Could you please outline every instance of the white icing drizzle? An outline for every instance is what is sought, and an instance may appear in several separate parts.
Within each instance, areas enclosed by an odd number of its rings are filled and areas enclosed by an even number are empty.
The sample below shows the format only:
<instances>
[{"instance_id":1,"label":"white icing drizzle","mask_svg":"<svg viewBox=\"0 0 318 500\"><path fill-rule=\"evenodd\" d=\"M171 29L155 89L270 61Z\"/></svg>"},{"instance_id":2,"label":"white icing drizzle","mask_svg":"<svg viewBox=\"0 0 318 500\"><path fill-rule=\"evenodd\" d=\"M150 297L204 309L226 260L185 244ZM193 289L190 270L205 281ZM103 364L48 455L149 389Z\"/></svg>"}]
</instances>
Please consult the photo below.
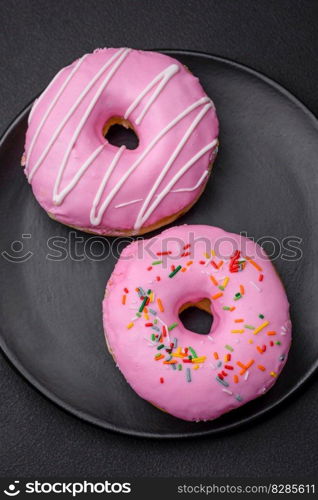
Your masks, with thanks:
<instances>
[{"instance_id":1,"label":"white icing drizzle","mask_svg":"<svg viewBox=\"0 0 318 500\"><path fill-rule=\"evenodd\" d=\"M69 183L64 189L53 198L54 202L58 205L62 203L62 202L69 192L73 189L80 179L85 172L94 161L106 145L107 144L103 144L96 148L95 150L78 170Z\"/></svg>"},{"instance_id":2,"label":"white icing drizzle","mask_svg":"<svg viewBox=\"0 0 318 500\"><path fill-rule=\"evenodd\" d=\"M138 226L136 224L134 229L139 229L143 224L149 217L165 196L169 193L171 189L175 184L192 166L194 164L205 154L214 147L217 143L217 138L215 140L208 144L193 156L175 175L157 197L147 211L144 216L141 220Z\"/></svg>"},{"instance_id":3,"label":"white icing drizzle","mask_svg":"<svg viewBox=\"0 0 318 500\"><path fill-rule=\"evenodd\" d=\"M46 111L43 116L41 121L36 131L33 136L28 152L28 155L26 161L26 169L28 166L34 146L37 139L48 117L55 105L57 101L60 97L64 91L70 81L74 75L76 73L87 56L88 55L84 55L81 59L79 59L77 63L73 69L63 83L61 87L52 100ZM53 79L50 85L46 90L52 85L57 77L61 72ZM41 99L43 95L42 93Z\"/></svg>"},{"instance_id":4,"label":"white icing drizzle","mask_svg":"<svg viewBox=\"0 0 318 500\"><path fill-rule=\"evenodd\" d=\"M102 204L96 216L96 210L102 196L104 189L109 178L111 174L117 165L119 161L121 156L127 147L123 145L119 149L113 159L108 169L105 174L97 192L93 202L92 208L90 214L90 220L93 225L97 225L101 222L105 209L105 200Z\"/></svg>"},{"instance_id":5,"label":"white icing drizzle","mask_svg":"<svg viewBox=\"0 0 318 500\"><path fill-rule=\"evenodd\" d=\"M128 55L131 49L126 49L117 60L114 64L112 68L106 76L102 82L90 103L80 121L74 133L66 151L58 172L57 178L54 186L53 195L53 201L59 204L58 191L59 185L61 181L63 173L67 163L72 150L80 134L96 103L105 89L110 80L124 60Z\"/></svg>"},{"instance_id":6,"label":"white icing drizzle","mask_svg":"<svg viewBox=\"0 0 318 500\"><path fill-rule=\"evenodd\" d=\"M204 106L204 107L197 115L191 124L186 131L182 138L164 166L153 185L148 194L137 216L134 228L139 229L145 219L143 217L144 213L153 197L157 189L166 175L181 151L197 126L201 121L208 111L212 106L212 102L210 102Z\"/></svg>"},{"instance_id":7,"label":"white icing drizzle","mask_svg":"<svg viewBox=\"0 0 318 500\"><path fill-rule=\"evenodd\" d=\"M143 201L143 199L137 199L133 200L123 203L116 205L115 206L116 209L120 208L133 204Z\"/></svg>"},{"instance_id":8,"label":"white icing drizzle","mask_svg":"<svg viewBox=\"0 0 318 500\"><path fill-rule=\"evenodd\" d=\"M179 70L179 66L175 64L172 64L156 76L143 90L136 98L127 110L124 116L125 119L128 119L129 115L133 112L145 95L159 82L160 82L156 89L146 104L140 115L136 118L135 123L139 125L150 107L166 85L169 81Z\"/></svg>"},{"instance_id":9,"label":"white icing drizzle","mask_svg":"<svg viewBox=\"0 0 318 500\"><path fill-rule=\"evenodd\" d=\"M105 63L95 76L89 83L82 92L71 108L65 116L53 134L49 142L31 171L28 177L30 183L34 174L40 166L50 150L62 130L69 119L81 103L82 101L96 82L104 72L118 57L124 53L129 53L130 49L121 48Z\"/></svg>"},{"instance_id":10,"label":"white icing drizzle","mask_svg":"<svg viewBox=\"0 0 318 500\"><path fill-rule=\"evenodd\" d=\"M111 190L108 194L103 204L105 211L109 204L125 182L154 147L164 135L185 117L195 109L201 105L211 100L207 97L204 97L195 102L178 115L163 129L154 138L148 145L143 152L125 173Z\"/></svg>"},{"instance_id":11,"label":"white icing drizzle","mask_svg":"<svg viewBox=\"0 0 318 500\"><path fill-rule=\"evenodd\" d=\"M208 176L209 172L207 169L202 175L198 181L193 187L187 188L182 188L170 191L174 193L183 192L191 192L195 190L203 183L204 179Z\"/></svg>"}]
</instances>

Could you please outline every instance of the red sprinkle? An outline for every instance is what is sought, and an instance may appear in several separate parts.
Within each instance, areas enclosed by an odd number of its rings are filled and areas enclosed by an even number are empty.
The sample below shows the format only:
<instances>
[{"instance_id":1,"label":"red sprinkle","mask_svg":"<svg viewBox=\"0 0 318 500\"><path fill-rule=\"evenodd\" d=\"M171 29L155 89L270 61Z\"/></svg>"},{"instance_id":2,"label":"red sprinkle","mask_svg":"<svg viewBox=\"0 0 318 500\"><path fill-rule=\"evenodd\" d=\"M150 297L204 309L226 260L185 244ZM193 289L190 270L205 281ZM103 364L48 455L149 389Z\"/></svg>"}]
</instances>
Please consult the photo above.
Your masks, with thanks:
<instances>
[{"instance_id":1,"label":"red sprinkle","mask_svg":"<svg viewBox=\"0 0 318 500\"><path fill-rule=\"evenodd\" d=\"M204 265L205 263L205 261L201 260L200 259L199 264Z\"/></svg>"},{"instance_id":2,"label":"red sprinkle","mask_svg":"<svg viewBox=\"0 0 318 500\"><path fill-rule=\"evenodd\" d=\"M263 281L264 275L262 274L260 274L258 279L261 283Z\"/></svg>"},{"instance_id":3,"label":"red sprinkle","mask_svg":"<svg viewBox=\"0 0 318 500\"><path fill-rule=\"evenodd\" d=\"M185 250L191 246L191 244L187 244L182 248Z\"/></svg>"},{"instance_id":4,"label":"red sprinkle","mask_svg":"<svg viewBox=\"0 0 318 500\"><path fill-rule=\"evenodd\" d=\"M190 255L190 252L185 252L181 254L181 257L185 257Z\"/></svg>"},{"instance_id":5,"label":"red sprinkle","mask_svg":"<svg viewBox=\"0 0 318 500\"><path fill-rule=\"evenodd\" d=\"M160 377L160 383L163 384L164 382L164 378L162 377Z\"/></svg>"},{"instance_id":6,"label":"red sprinkle","mask_svg":"<svg viewBox=\"0 0 318 500\"><path fill-rule=\"evenodd\" d=\"M175 270L175 266L173 265L171 265L171 271L174 271Z\"/></svg>"},{"instance_id":7,"label":"red sprinkle","mask_svg":"<svg viewBox=\"0 0 318 500\"><path fill-rule=\"evenodd\" d=\"M229 365L224 365L224 368L229 370L233 370L234 369L233 366Z\"/></svg>"},{"instance_id":8,"label":"red sprinkle","mask_svg":"<svg viewBox=\"0 0 318 500\"><path fill-rule=\"evenodd\" d=\"M224 379L223 375L221 374L223 373L218 373L218 377L222 380Z\"/></svg>"},{"instance_id":9,"label":"red sprinkle","mask_svg":"<svg viewBox=\"0 0 318 500\"><path fill-rule=\"evenodd\" d=\"M156 255L161 256L165 255L169 255L173 252L169 251L166 251L162 252L157 252Z\"/></svg>"},{"instance_id":10,"label":"red sprinkle","mask_svg":"<svg viewBox=\"0 0 318 500\"><path fill-rule=\"evenodd\" d=\"M152 327L153 325L153 323L149 322L150 323L146 323L145 326L148 327Z\"/></svg>"},{"instance_id":11,"label":"red sprinkle","mask_svg":"<svg viewBox=\"0 0 318 500\"><path fill-rule=\"evenodd\" d=\"M161 280L160 276L156 276L156 280L159 281Z\"/></svg>"},{"instance_id":12,"label":"red sprinkle","mask_svg":"<svg viewBox=\"0 0 318 500\"><path fill-rule=\"evenodd\" d=\"M274 342L272 341L270 341L270 346L274 346Z\"/></svg>"},{"instance_id":13,"label":"red sprinkle","mask_svg":"<svg viewBox=\"0 0 318 500\"><path fill-rule=\"evenodd\" d=\"M152 266L150 266L146 269L149 271L152 270Z\"/></svg>"},{"instance_id":14,"label":"red sprinkle","mask_svg":"<svg viewBox=\"0 0 318 500\"><path fill-rule=\"evenodd\" d=\"M129 293L129 291L125 286L124 291L125 293Z\"/></svg>"},{"instance_id":15,"label":"red sprinkle","mask_svg":"<svg viewBox=\"0 0 318 500\"><path fill-rule=\"evenodd\" d=\"M216 263L214 263L216 262L212 260L211 263L215 269L218 269L218 267Z\"/></svg>"},{"instance_id":16,"label":"red sprinkle","mask_svg":"<svg viewBox=\"0 0 318 500\"><path fill-rule=\"evenodd\" d=\"M162 333L163 337L166 337L167 335L166 327L163 325L162 328Z\"/></svg>"}]
</instances>

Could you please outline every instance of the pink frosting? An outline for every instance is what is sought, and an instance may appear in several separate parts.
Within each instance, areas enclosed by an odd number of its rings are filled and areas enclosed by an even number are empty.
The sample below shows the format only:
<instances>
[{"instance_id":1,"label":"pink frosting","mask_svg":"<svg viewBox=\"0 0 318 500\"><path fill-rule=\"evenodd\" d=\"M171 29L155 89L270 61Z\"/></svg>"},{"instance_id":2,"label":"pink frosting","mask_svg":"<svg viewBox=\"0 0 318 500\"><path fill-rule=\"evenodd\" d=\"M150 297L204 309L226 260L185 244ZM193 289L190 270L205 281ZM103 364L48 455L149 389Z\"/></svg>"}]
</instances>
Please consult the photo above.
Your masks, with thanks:
<instances>
[{"instance_id":1,"label":"pink frosting","mask_svg":"<svg viewBox=\"0 0 318 500\"><path fill-rule=\"evenodd\" d=\"M59 72L41 96L34 104L30 115L25 147L26 159L25 171L37 199L43 208L61 222L102 234L115 234L126 230L138 233L141 227L153 225L165 218L186 208L198 197L208 178L208 166L215 155L217 147L218 123L213 104L206 95L198 79L176 60L164 54L134 50L109 48L97 50L84 56ZM105 123L113 116L126 117L130 120L139 138L139 146L134 150L114 147L104 138L102 132Z\"/></svg>"},{"instance_id":2,"label":"pink frosting","mask_svg":"<svg viewBox=\"0 0 318 500\"><path fill-rule=\"evenodd\" d=\"M180 419L197 421L213 419L265 393L274 383L286 362L291 340L291 324L289 314L289 304L282 284L272 264L261 248L251 240L236 234L228 233L216 227L183 225L169 229L151 239L133 242L124 249L108 283L103 304L103 315L106 338L118 366L129 384L140 396ZM204 298L211 299L211 310L214 320L209 335L200 335L187 330L180 321L178 313L181 306L189 302L197 302ZM144 295L150 299L141 313Z\"/></svg>"}]
</instances>

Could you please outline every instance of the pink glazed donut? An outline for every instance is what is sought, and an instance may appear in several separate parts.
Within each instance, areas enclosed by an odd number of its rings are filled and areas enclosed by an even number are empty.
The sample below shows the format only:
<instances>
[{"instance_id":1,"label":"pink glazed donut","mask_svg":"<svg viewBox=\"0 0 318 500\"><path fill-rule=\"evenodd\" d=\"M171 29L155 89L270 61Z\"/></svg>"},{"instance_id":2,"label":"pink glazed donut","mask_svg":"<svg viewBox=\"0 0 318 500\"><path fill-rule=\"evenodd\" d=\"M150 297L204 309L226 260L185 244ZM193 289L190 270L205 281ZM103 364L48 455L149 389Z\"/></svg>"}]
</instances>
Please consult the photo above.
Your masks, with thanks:
<instances>
[{"instance_id":1,"label":"pink glazed donut","mask_svg":"<svg viewBox=\"0 0 318 500\"><path fill-rule=\"evenodd\" d=\"M251 240L215 227L195 225L191 226L184 225L169 229L149 240L133 242L124 249L107 285L103 306L104 329L109 350L127 381L140 396L159 408L181 419L192 421L212 420L231 410L241 406L266 392L272 387L286 362L291 340L291 323L289 315L289 304L281 281L272 264L260 246ZM213 323L209 335L201 335L185 329L178 314L191 304L207 310L213 315Z\"/></svg>"},{"instance_id":2,"label":"pink glazed donut","mask_svg":"<svg viewBox=\"0 0 318 500\"><path fill-rule=\"evenodd\" d=\"M199 81L180 62L164 54L122 48L118 49L96 49L60 71L32 107L26 138L23 167L36 199L51 217L67 225L89 232L108 235L141 234L171 222L184 213L194 204L204 189L217 151L218 122L213 103L205 93ZM138 147L132 150L110 144L105 136L112 124L120 124L135 131L139 141Z\"/></svg>"}]
</instances>

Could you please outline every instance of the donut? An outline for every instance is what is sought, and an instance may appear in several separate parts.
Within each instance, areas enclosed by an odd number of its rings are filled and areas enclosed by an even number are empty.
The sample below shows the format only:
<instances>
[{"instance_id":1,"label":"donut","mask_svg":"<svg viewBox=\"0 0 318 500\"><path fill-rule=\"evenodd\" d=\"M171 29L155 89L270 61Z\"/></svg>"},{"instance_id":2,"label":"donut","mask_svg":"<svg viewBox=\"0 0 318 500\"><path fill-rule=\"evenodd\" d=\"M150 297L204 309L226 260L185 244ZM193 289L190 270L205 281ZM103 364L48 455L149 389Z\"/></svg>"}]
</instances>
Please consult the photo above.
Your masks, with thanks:
<instances>
[{"instance_id":1,"label":"donut","mask_svg":"<svg viewBox=\"0 0 318 500\"><path fill-rule=\"evenodd\" d=\"M195 76L177 60L165 54L122 48L99 49L85 55L60 71L33 105L29 118L23 164L24 170L37 201L51 217L71 227L101 235L119 235L142 234L171 222L188 210L200 196L207 182L218 145L218 122L214 105ZM110 143L107 135L114 124L130 129L137 136L139 143L135 149L129 149L123 144L118 147Z\"/></svg>"},{"instance_id":2,"label":"donut","mask_svg":"<svg viewBox=\"0 0 318 500\"><path fill-rule=\"evenodd\" d=\"M127 381L139 396L171 415L187 421L203 421L216 419L223 414L241 406L265 393L273 386L286 362L291 340L291 325L288 300L282 283L273 265L261 247L250 239L215 227L200 225L183 225L171 228L148 240L131 242L123 251L107 284L103 305L103 321L107 345L118 367ZM191 305L204 309L212 315L213 320L210 332L205 335L187 330L180 319L180 312Z\"/></svg>"}]
</instances>

